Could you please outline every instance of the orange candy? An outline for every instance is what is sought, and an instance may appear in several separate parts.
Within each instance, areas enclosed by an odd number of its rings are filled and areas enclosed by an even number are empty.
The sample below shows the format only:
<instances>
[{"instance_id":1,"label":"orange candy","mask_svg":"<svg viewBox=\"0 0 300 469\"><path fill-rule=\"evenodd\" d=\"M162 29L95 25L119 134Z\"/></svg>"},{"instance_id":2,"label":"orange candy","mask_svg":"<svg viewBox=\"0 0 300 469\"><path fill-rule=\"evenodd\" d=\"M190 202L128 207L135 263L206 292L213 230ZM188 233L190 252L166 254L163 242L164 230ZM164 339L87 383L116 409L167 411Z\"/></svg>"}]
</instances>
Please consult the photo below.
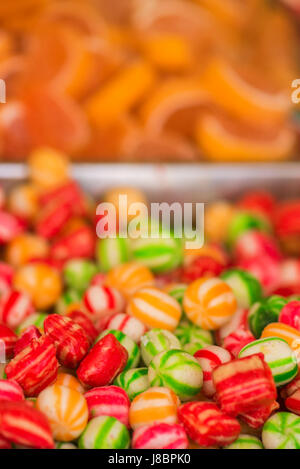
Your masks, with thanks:
<instances>
[{"instance_id":1,"label":"orange candy","mask_svg":"<svg viewBox=\"0 0 300 469\"><path fill-rule=\"evenodd\" d=\"M143 41L142 48L147 59L155 66L162 71L174 73L186 71L190 69L194 60L193 54L189 43L179 35L163 34L158 34L148 37Z\"/></svg>"},{"instance_id":2,"label":"orange candy","mask_svg":"<svg viewBox=\"0 0 300 469\"><path fill-rule=\"evenodd\" d=\"M67 158L64 154L49 148L41 148L36 150L31 154L28 162L29 164L29 175L32 181L39 187L43 189L52 189L59 186L68 181L69 177L69 163Z\"/></svg>"},{"instance_id":3,"label":"orange candy","mask_svg":"<svg viewBox=\"0 0 300 469\"><path fill-rule=\"evenodd\" d=\"M55 382L56 385L64 386L68 388L72 389L80 393L84 393L84 388L76 378L70 374L58 371L58 376L56 381Z\"/></svg>"},{"instance_id":4,"label":"orange candy","mask_svg":"<svg viewBox=\"0 0 300 469\"><path fill-rule=\"evenodd\" d=\"M150 270L146 267L136 262L130 262L121 265L114 268L109 271L105 280L105 284L109 286L113 287L120 291L127 300L131 297L134 293L142 288L154 285L154 277Z\"/></svg>"},{"instance_id":5,"label":"orange candy","mask_svg":"<svg viewBox=\"0 0 300 469\"><path fill-rule=\"evenodd\" d=\"M39 205L38 202L39 190L32 184L25 184L17 186L13 189L9 195L8 202L8 207L11 212L16 215L22 218L31 220L37 215Z\"/></svg>"},{"instance_id":6,"label":"orange candy","mask_svg":"<svg viewBox=\"0 0 300 469\"><path fill-rule=\"evenodd\" d=\"M15 238L9 243L7 245L5 251L5 258L7 262L17 267L25 264L29 261L34 258L45 258L49 251L49 247L47 241L43 238L39 236L32 234L26 233L28 234L23 234Z\"/></svg>"},{"instance_id":7,"label":"orange candy","mask_svg":"<svg viewBox=\"0 0 300 469\"><path fill-rule=\"evenodd\" d=\"M278 322L279 323L271 323L267 325L264 329L262 333L261 338L272 337L277 337L282 339L286 341L295 352L298 359L300 358L300 331L286 324Z\"/></svg>"}]
</instances>

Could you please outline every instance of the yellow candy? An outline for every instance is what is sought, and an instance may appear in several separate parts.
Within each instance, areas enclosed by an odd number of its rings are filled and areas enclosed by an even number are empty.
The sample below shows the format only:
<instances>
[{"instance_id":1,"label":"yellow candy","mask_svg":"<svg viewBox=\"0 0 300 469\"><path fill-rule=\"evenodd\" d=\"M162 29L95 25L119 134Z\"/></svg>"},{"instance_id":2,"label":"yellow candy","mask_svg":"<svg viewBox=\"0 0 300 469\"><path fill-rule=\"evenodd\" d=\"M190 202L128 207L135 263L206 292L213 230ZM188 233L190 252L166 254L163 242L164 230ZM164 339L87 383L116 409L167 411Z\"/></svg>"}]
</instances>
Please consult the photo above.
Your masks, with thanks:
<instances>
[{"instance_id":1,"label":"yellow candy","mask_svg":"<svg viewBox=\"0 0 300 469\"><path fill-rule=\"evenodd\" d=\"M48 255L49 247L47 241L43 238L39 236L27 233L18 236L11 241L6 247L5 254L5 258L7 262L17 267L25 264L29 261L34 258L43 258Z\"/></svg>"},{"instance_id":2,"label":"yellow candy","mask_svg":"<svg viewBox=\"0 0 300 469\"><path fill-rule=\"evenodd\" d=\"M38 201L39 192L36 187L32 184L25 184L17 187L12 190L9 196L8 201L8 207L11 212L20 217L31 220L37 214L39 206Z\"/></svg>"},{"instance_id":3,"label":"yellow candy","mask_svg":"<svg viewBox=\"0 0 300 469\"><path fill-rule=\"evenodd\" d=\"M116 267L111 270L107 275L105 282L106 285L113 287L120 291L126 299L129 299L134 293L140 289L145 287L154 285L154 277L150 270L146 267L136 262L129 262Z\"/></svg>"},{"instance_id":4,"label":"yellow candy","mask_svg":"<svg viewBox=\"0 0 300 469\"><path fill-rule=\"evenodd\" d=\"M216 242L222 242L226 238L227 234L227 229L232 218L235 212L234 207L230 203L223 201L207 205L205 212L205 236L209 241Z\"/></svg>"},{"instance_id":5,"label":"yellow candy","mask_svg":"<svg viewBox=\"0 0 300 469\"><path fill-rule=\"evenodd\" d=\"M70 374L63 372L58 372L58 376L56 381L55 384L58 385L67 387L76 391L82 393L84 392L84 388L76 378Z\"/></svg>"},{"instance_id":6,"label":"yellow candy","mask_svg":"<svg viewBox=\"0 0 300 469\"><path fill-rule=\"evenodd\" d=\"M59 186L66 182L69 178L69 165L68 160L64 154L49 148L42 148L34 151L29 158L29 174L33 182L39 187L43 189L51 189Z\"/></svg>"}]
</instances>

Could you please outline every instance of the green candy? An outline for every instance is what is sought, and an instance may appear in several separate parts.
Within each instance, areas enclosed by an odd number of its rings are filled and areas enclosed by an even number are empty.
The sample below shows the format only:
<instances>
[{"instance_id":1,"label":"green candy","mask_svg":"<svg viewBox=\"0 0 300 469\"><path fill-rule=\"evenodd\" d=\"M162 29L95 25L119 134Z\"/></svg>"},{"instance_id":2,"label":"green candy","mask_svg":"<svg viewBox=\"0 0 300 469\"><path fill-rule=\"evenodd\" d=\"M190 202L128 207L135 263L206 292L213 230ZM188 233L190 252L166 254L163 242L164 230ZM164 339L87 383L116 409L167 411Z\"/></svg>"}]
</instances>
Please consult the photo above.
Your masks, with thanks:
<instances>
[{"instance_id":1,"label":"green candy","mask_svg":"<svg viewBox=\"0 0 300 469\"><path fill-rule=\"evenodd\" d=\"M194 324L187 320L182 320L179 324L177 328L174 333L179 340L183 349L184 350L192 355L197 351L209 345L213 344L213 336L211 332L202 329L198 326Z\"/></svg>"},{"instance_id":2,"label":"green candy","mask_svg":"<svg viewBox=\"0 0 300 469\"><path fill-rule=\"evenodd\" d=\"M127 262L131 260L131 255L129 239L116 237L117 238L110 238L102 239L98 240L96 247L96 256L100 270L103 272L107 272L113 268L119 265Z\"/></svg>"},{"instance_id":3,"label":"green candy","mask_svg":"<svg viewBox=\"0 0 300 469\"><path fill-rule=\"evenodd\" d=\"M43 329L45 319L46 319L48 315L44 313L34 313L30 315L17 327L16 331L17 335L21 335L22 332L30 326L34 325L35 326L39 329Z\"/></svg>"},{"instance_id":4,"label":"green candy","mask_svg":"<svg viewBox=\"0 0 300 469\"><path fill-rule=\"evenodd\" d=\"M251 308L249 312L248 319L249 326L253 334L256 338L260 337L264 328L269 324L273 322L278 322L279 315L282 309L288 302L285 298L277 295L273 295L267 299L256 302Z\"/></svg>"},{"instance_id":5,"label":"green candy","mask_svg":"<svg viewBox=\"0 0 300 469\"><path fill-rule=\"evenodd\" d=\"M178 301L178 302L182 307L182 305L184 294L187 288L187 285L185 284L178 284L174 283L176 284L172 284L166 289L165 290L168 294Z\"/></svg>"},{"instance_id":6,"label":"green candy","mask_svg":"<svg viewBox=\"0 0 300 469\"><path fill-rule=\"evenodd\" d=\"M72 259L66 263L63 272L65 282L68 287L77 291L82 292L86 290L90 283L92 279L98 271L97 266L91 261L84 259Z\"/></svg>"},{"instance_id":7,"label":"green candy","mask_svg":"<svg viewBox=\"0 0 300 469\"><path fill-rule=\"evenodd\" d=\"M277 412L267 420L263 427L262 436L262 441L265 449L300 449L300 417L292 413L288 412Z\"/></svg>"},{"instance_id":8,"label":"green candy","mask_svg":"<svg viewBox=\"0 0 300 469\"><path fill-rule=\"evenodd\" d=\"M130 370L128 369L134 368L138 365L140 358L140 353L139 348L135 342L128 336L121 331L117 330L105 330L98 336L95 343L101 339L108 334L113 334L123 347L124 346L128 353L128 359L125 367L123 371Z\"/></svg>"},{"instance_id":9,"label":"green candy","mask_svg":"<svg viewBox=\"0 0 300 469\"><path fill-rule=\"evenodd\" d=\"M118 375L114 382L114 385L118 386L125 390L129 397L131 401L138 395L143 392L147 390L150 386L148 378L148 368L144 367L145 368L134 368L123 372Z\"/></svg>"},{"instance_id":10,"label":"green candy","mask_svg":"<svg viewBox=\"0 0 300 469\"><path fill-rule=\"evenodd\" d=\"M259 353L263 354L266 362L269 366L271 370L276 386L281 386L291 381L298 373L298 365L296 356L286 341L280 338L270 337L269 338L265 338L254 341L246 345L239 353L239 358L241 358Z\"/></svg>"},{"instance_id":11,"label":"green candy","mask_svg":"<svg viewBox=\"0 0 300 469\"><path fill-rule=\"evenodd\" d=\"M130 438L128 430L125 425L113 417L107 416L100 416L90 420L79 439L79 449L125 449L129 448L130 442Z\"/></svg>"},{"instance_id":12,"label":"green candy","mask_svg":"<svg viewBox=\"0 0 300 469\"><path fill-rule=\"evenodd\" d=\"M230 247L232 247L240 236L247 231L252 230L259 230L265 232L270 232L271 230L270 225L266 219L259 215L248 212L240 211L234 215L228 227L227 232L227 241Z\"/></svg>"},{"instance_id":13,"label":"green candy","mask_svg":"<svg viewBox=\"0 0 300 469\"><path fill-rule=\"evenodd\" d=\"M160 329L152 329L141 337L140 345L141 349L141 355L144 362L147 367L152 360L158 353L172 349L181 349L180 343L176 336L170 332L166 330Z\"/></svg>"},{"instance_id":14,"label":"green candy","mask_svg":"<svg viewBox=\"0 0 300 469\"><path fill-rule=\"evenodd\" d=\"M237 440L233 443L223 448L224 449L263 449L263 445L261 441L256 437L252 435L244 434L240 434Z\"/></svg>"},{"instance_id":15,"label":"green candy","mask_svg":"<svg viewBox=\"0 0 300 469\"><path fill-rule=\"evenodd\" d=\"M152 361L149 366L148 375L150 386L164 386L173 390L182 401L190 400L198 394L201 389L203 382L203 375L201 367L196 359L191 355L181 350L172 349L168 351L159 353Z\"/></svg>"},{"instance_id":16,"label":"green candy","mask_svg":"<svg viewBox=\"0 0 300 469\"><path fill-rule=\"evenodd\" d=\"M76 290L72 289L67 289L62 295L59 299L56 304L56 310L58 314L64 315L68 307L69 306L74 303L75 304L81 303L82 299L82 293Z\"/></svg>"},{"instance_id":17,"label":"green candy","mask_svg":"<svg viewBox=\"0 0 300 469\"><path fill-rule=\"evenodd\" d=\"M236 298L239 307L245 309L249 308L252 304L258 301L262 296L262 289L260 284L258 280L252 275L248 272L244 270L240 269L230 269L223 273L221 277L232 289Z\"/></svg>"}]
</instances>

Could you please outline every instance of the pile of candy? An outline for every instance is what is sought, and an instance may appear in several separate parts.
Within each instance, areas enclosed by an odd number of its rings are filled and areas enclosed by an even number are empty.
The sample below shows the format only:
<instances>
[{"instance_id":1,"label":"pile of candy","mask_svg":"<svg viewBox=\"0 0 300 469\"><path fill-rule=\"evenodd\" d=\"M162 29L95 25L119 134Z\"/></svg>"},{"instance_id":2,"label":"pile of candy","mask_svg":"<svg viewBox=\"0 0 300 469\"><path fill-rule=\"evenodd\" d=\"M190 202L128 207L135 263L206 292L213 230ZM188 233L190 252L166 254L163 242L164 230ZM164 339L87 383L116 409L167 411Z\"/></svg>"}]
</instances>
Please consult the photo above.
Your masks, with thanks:
<instances>
[{"instance_id":1,"label":"pile of candy","mask_svg":"<svg viewBox=\"0 0 300 469\"><path fill-rule=\"evenodd\" d=\"M68 162L64 156L46 149L41 149L30 156L28 181L6 192L0 191L0 235L1 251L0 274L0 342L4 347L6 362L0 365L0 448L75 448L120 449L125 448L180 449L206 447L233 449L255 449L300 448L300 376L298 368L300 353L300 259L300 201L277 202L269 193L249 193L235 204L223 201L210 204L206 212L206 244L200 249L188 249L184 241L174 237L154 239L96 238L94 204L75 181L70 180ZM145 195L134 189L114 188L102 199L115 204L119 194L128 194L133 202L147 201Z\"/></svg>"},{"instance_id":2,"label":"pile of candy","mask_svg":"<svg viewBox=\"0 0 300 469\"><path fill-rule=\"evenodd\" d=\"M7 104L0 107L0 158L25 159L28 153L39 146L50 146L71 155L73 159L124 160L135 161L156 160L195 161L199 160L228 161L284 160L294 156L294 146L298 139L299 119L294 119L294 112L300 109L291 98L293 91L292 82L300 76L298 56L298 27L294 10L299 10L298 0L62 0L9 0L0 4L0 79L6 80Z\"/></svg>"}]
</instances>

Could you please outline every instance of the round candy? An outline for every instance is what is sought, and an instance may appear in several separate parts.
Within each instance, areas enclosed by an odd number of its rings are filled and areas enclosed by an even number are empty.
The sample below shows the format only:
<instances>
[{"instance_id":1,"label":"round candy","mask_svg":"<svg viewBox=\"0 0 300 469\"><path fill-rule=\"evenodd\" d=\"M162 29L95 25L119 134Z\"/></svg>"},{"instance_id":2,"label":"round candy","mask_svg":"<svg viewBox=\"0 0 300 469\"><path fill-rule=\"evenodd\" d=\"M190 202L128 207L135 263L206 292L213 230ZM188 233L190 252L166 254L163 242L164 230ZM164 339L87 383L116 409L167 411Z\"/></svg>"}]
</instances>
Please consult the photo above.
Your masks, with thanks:
<instances>
[{"instance_id":1,"label":"round candy","mask_svg":"<svg viewBox=\"0 0 300 469\"><path fill-rule=\"evenodd\" d=\"M146 267L136 262L129 262L116 267L112 269L108 272L107 277L105 283L109 286L113 287L119 290L124 296L127 300L137 291L143 288L154 285L154 279L153 275L150 270Z\"/></svg>"},{"instance_id":2,"label":"round candy","mask_svg":"<svg viewBox=\"0 0 300 469\"><path fill-rule=\"evenodd\" d=\"M136 367L139 362L140 357L140 353L139 348L135 342L128 336L122 332L118 330L105 330L100 334L96 340L96 342L100 340L108 334L112 334L118 341L128 352L128 358L125 368L124 366L124 371Z\"/></svg>"},{"instance_id":3,"label":"round candy","mask_svg":"<svg viewBox=\"0 0 300 469\"><path fill-rule=\"evenodd\" d=\"M86 310L92 319L98 319L110 314L121 312L125 305L123 296L118 290L112 287L92 285L86 291L84 295L83 302Z\"/></svg>"},{"instance_id":4,"label":"round candy","mask_svg":"<svg viewBox=\"0 0 300 469\"><path fill-rule=\"evenodd\" d=\"M10 380L4 379L0 379L0 401L6 400L11 401L21 401L25 399L23 391L21 387L17 382Z\"/></svg>"},{"instance_id":5,"label":"round candy","mask_svg":"<svg viewBox=\"0 0 300 469\"><path fill-rule=\"evenodd\" d=\"M39 236L27 233L19 236L10 241L10 242L6 247L5 254L5 258L8 263L16 267L23 265L35 258L43 258L47 257L49 249L47 241L43 238Z\"/></svg>"},{"instance_id":6,"label":"round candy","mask_svg":"<svg viewBox=\"0 0 300 469\"><path fill-rule=\"evenodd\" d=\"M244 309L249 308L252 304L260 299L262 295L262 290L260 284L257 279L247 272L243 270L239 269L230 269L223 273L221 277L231 288L236 298L239 307Z\"/></svg>"},{"instance_id":7,"label":"round candy","mask_svg":"<svg viewBox=\"0 0 300 469\"><path fill-rule=\"evenodd\" d=\"M147 207L148 203L146 197L143 192L137 188L124 186L122 187L115 187L107 191L104 197L104 201L111 204L115 207L117 219L122 220L126 220L130 221L134 215L130 214L130 206L136 203L141 204Z\"/></svg>"},{"instance_id":8,"label":"round candy","mask_svg":"<svg viewBox=\"0 0 300 469\"><path fill-rule=\"evenodd\" d=\"M141 352L142 358L146 366L148 366L152 360L158 353L172 349L181 349L180 343L176 336L170 332L166 330L160 329L153 329L142 336L141 341Z\"/></svg>"},{"instance_id":9,"label":"round candy","mask_svg":"<svg viewBox=\"0 0 300 469\"><path fill-rule=\"evenodd\" d=\"M300 389L300 372L298 372L298 373L294 379L282 388L281 393L282 398L286 398L290 396Z\"/></svg>"},{"instance_id":10,"label":"round candy","mask_svg":"<svg viewBox=\"0 0 300 469\"><path fill-rule=\"evenodd\" d=\"M180 306L176 300L164 292L154 287L147 287L149 288L144 288L135 293L130 300L127 309L127 313L143 322L147 326L150 328L159 328L172 331L177 327L181 314L181 310Z\"/></svg>"},{"instance_id":11,"label":"round candy","mask_svg":"<svg viewBox=\"0 0 300 469\"><path fill-rule=\"evenodd\" d=\"M297 375L298 367L296 356L285 340L274 337L265 338L257 340L247 345L240 351L239 356L240 358L252 355L258 353L262 353L266 362L271 369L276 386L280 386L289 382Z\"/></svg>"},{"instance_id":12,"label":"round candy","mask_svg":"<svg viewBox=\"0 0 300 469\"><path fill-rule=\"evenodd\" d=\"M114 382L115 385L120 387L125 390L131 400L149 388L150 386L148 378L148 368L134 368L123 372L118 375Z\"/></svg>"},{"instance_id":13,"label":"round candy","mask_svg":"<svg viewBox=\"0 0 300 469\"><path fill-rule=\"evenodd\" d=\"M0 224L1 228L0 237L0 244L6 244L19 235L24 232L26 225L24 221L10 213L0 209Z\"/></svg>"},{"instance_id":14,"label":"round candy","mask_svg":"<svg viewBox=\"0 0 300 469\"><path fill-rule=\"evenodd\" d=\"M252 435L246 434L240 434L236 441L235 442L229 445L224 447L224 449L238 449L236 450L245 449L255 449L255 450L259 449L263 449L263 445L261 441L256 437Z\"/></svg>"},{"instance_id":15,"label":"round candy","mask_svg":"<svg viewBox=\"0 0 300 469\"><path fill-rule=\"evenodd\" d=\"M60 276L57 270L44 263L38 263L34 264L28 264L19 268L14 277L14 284L15 288L27 293L31 298L35 307L38 309L47 309L54 305L60 296L62 288L62 284Z\"/></svg>"},{"instance_id":16,"label":"round candy","mask_svg":"<svg viewBox=\"0 0 300 469\"><path fill-rule=\"evenodd\" d=\"M33 306L30 297L25 293L15 290L11 290L2 296L0 300L0 321L13 329L20 325L20 323L33 312Z\"/></svg>"},{"instance_id":17,"label":"round candy","mask_svg":"<svg viewBox=\"0 0 300 469\"><path fill-rule=\"evenodd\" d=\"M240 211L235 214L230 223L228 227L227 234L227 241L229 245L233 246L240 236L244 234L246 231L253 230L257 230L265 232L269 232L270 228L268 220L263 216L259 214L255 214L250 212L246 212Z\"/></svg>"},{"instance_id":18,"label":"round candy","mask_svg":"<svg viewBox=\"0 0 300 469\"><path fill-rule=\"evenodd\" d=\"M56 309L57 313L64 315L73 310L79 309L79 311L82 307L82 293L76 290L68 289L62 293L56 304Z\"/></svg>"},{"instance_id":19,"label":"round candy","mask_svg":"<svg viewBox=\"0 0 300 469\"><path fill-rule=\"evenodd\" d=\"M87 425L79 440L79 449L125 449L129 448L130 442L130 438L129 433L125 425L113 417L107 416L101 416L92 419Z\"/></svg>"},{"instance_id":20,"label":"round candy","mask_svg":"<svg viewBox=\"0 0 300 469\"><path fill-rule=\"evenodd\" d=\"M285 400L285 404L286 408L295 414L300 415L300 390L298 389L297 391L292 394Z\"/></svg>"},{"instance_id":21,"label":"round candy","mask_svg":"<svg viewBox=\"0 0 300 469\"><path fill-rule=\"evenodd\" d=\"M239 268L246 271L254 276L260 283L262 287L265 294L268 295L271 293L276 292L276 290L280 285L280 265L279 261L273 259L266 255L256 258L245 259L238 264Z\"/></svg>"},{"instance_id":22,"label":"round candy","mask_svg":"<svg viewBox=\"0 0 300 469\"><path fill-rule=\"evenodd\" d=\"M36 187L32 184L23 184L13 188L9 195L8 202L8 207L10 212L19 217L26 220L31 220L35 217L38 212L38 191Z\"/></svg>"},{"instance_id":23,"label":"round candy","mask_svg":"<svg viewBox=\"0 0 300 469\"><path fill-rule=\"evenodd\" d=\"M206 330L218 329L229 320L236 310L237 306L236 300L234 294L229 286L222 280L218 278L201 278L189 285L185 293L183 303L184 310L189 319L195 324Z\"/></svg>"},{"instance_id":24,"label":"round candy","mask_svg":"<svg viewBox=\"0 0 300 469\"><path fill-rule=\"evenodd\" d=\"M9 327L5 325L0 323L0 363L2 363L3 359L6 359L11 358L14 354L14 347L17 340L17 336L16 335Z\"/></svg>"},{"instance_id":25,"label":"round candy","mask_svg":"<svg viewBox=\"0 0 300 469\"><path fill-rule=\"evenodd\" d=\"M300 418L292 413L286 412L278 412L270 417L264 425L262 433L262 441L265 449L300 449Z\"/></svg>"},{"instance_id":26,"label":"round candy","mask_svg":"<svg viewBox=\"0 0 300 469\"><path fill-rule=\"evenodd\" d=\"M129 413L129 418L130 426L135 430L146 425L157 423L167 423L172 424L177 423L177 409L180 403L178 398L174 392L168 387L151 387L137 396L132 401Z\"/></svg>"},{"instance_id":27,"label":"round candy","mask_svg":"<svg viewBox=\"0 0 300 469\"><path fill-rule=\"evenodd\" d=\"M205 221L204 225L205 229L205 237L209 240L213 242L221 242L225 240L228 228L234 215L236 211L234 206L228 202L224 201L218 201L220 202L210 203L205 211Z\"/></svg>"},{"instance_id":28,"label":"round candy","mask_svg":"<svg viewBox=\"0 0 300 469\"><path fill-rule=\"evenodd\" d=\"M28 327L32 326L32 325L36 327L41 331L43 331L44 326L44 322L48 314L44 313L32 313L23 321L21 323L17 328L16 331L18 335L21 335Z\"/></svg>"},{"instance_id":29,"label":"round candy","mask_svg":"<svg viewBox=\"0 0 300 469\"><path fill-rule=\"evenodd\" d=\"M251 230L246 232L239 237L236 242L234 249L234 257L240 261L246 259L253 259L261 257L268 256L275 260L281 260L281 254L277 245L275 241L272 237L265 233L255 230Z\"/></svg>"},{"instance_id":30,"label":"round candy","mask_svg":"<svg viewBox=\"0 0 300 469\"><path fill-rule=\"evenodd\" d=\"M28 346L29 346L32 340L34 339L38 339L40 338L42 334L36 326L32 325L27 328L18 339L14 347L14 353L15 357L18 354Z\"/></svg>"},{"instance_id":31,"label":"round candy","mask_svg":"<svg viewBox=\"0 0 300 469\"><path fill-rule=\"evenodd\" d=\"M286 341L295 353L298 361L300 357L300 332L294 328L282 323L278 322L276 323L271 323L266 326L262 332L261 338L265 338L274 337L280 338Z\"/></svg>"},{"instance_id":32,"label":"round candy","mask_svg":"<svg viewBox=\"0 0 300 469\"><path fill-rule=\"evenodd\" d=\"M286 304L282 309L279 316L279 322L289 325L300 331L300 301L291 301Z\"/></svg>"},{"instance_id":33,"label":"round candy","mask_svg":"<svg viewBox=\"0 0 300 469\"><path fill-rule=\"evenodd\" d=\"M136 429L133 434L132 443L132 449L188 449L188 440L185 432L181 425L164 423L155 423L155 424L143 426Z\"/></svg>"},{"instance_id":34,"label":"round candy","mask_svg":"<svg viewBox=\"0 0 300 469\"><path fill-rule=\"evenodd\" d=\"M69 172L69 164L65 155L55 150L48 148L43 148L35 150L31 155L28 162L29 166L29 174L32 181L39 187L43 189L50 189L60 186L68 180Z\"/></svg>"},{"instance_id":35,"label":"round candy","mask_svg":"<svg viewBox=\"0 0 300 469\"><path fill-rule=\"evenodd\" d=\"M99 267L102 272L107 272L116 267L129 261L131 256L130 248L128 239L124 238L117 237L115 238L107 238L98 240L96 247L96 255Z\"/></svg>"},{"instance_id":36,"label":"round candy","mask_svg":"<svg viewBox=\"0 0 300 469\"><path fill-rule=\"evenodd\" d=\"M248 321L251 331L257 339L260 337L264 328L270 323L278 321L280 312L287 302L286 298L276 295L272 295L268 299L257 302L250 309L248 317Z\"/></svg>"},{"instance_id":37,"label":"round candy","mask_svg":"<svg viewBox=\"0 0 300 469\"><path fill-rule=\"evenodd\" d=\"M145 325L139 320L126 314L122 313L117 314L112 316L106 325L106 328L109 329L120 330L134 341L134 342L139 343L142 336L146 333L147 329Z\"/></svg>"},{"instance_id":38,"label":"round candy","mask_svg":"<svg viewBox=\"0 0 300 469\"><path fill-rule=\"evenodd\" d=\"M193 355L196 351L213 343L213 337L210 331L204 330L192 323L187 320L182 320L179 324L175 332L176 337L180 340L181 345L184 350Z\"/></svg>"},{"instance_id":39,"label":"round candy","mask_svg":"<svg viewBox=\"0 0 300 469\"><path fill-rule=\"evenodd\" d=\"M84 313L80 311L73 310L68 313L66 316L72 320L81 327L84 331L85 332L90 344L92 345L98 335L98 332L93 323L88 316Z\"/></svg>"},{"instance_id":40,"label":"round candy","mask_svg":"<svg viewBox=\"0 0 300 469\"><path fill-rule=\"evenodd\" d=\"M89 285L91 280L97 272L97 267L93 262L86 259L72 259L67 262L64 267L64 279L68 287L77 291L82 292L87 289Z\"/></svg>"},{"instance_id":41,"label":"round candy","mask_svg":"<svg viewBox=\"0 0 300 469\"><path fill-rule=\"evenodd\" d=\"M58 371L58 375L54 385L58 385L67 387L81 393L85 392L84 391L84 389L80 383L75 377L70 374L62 372Z\"/></svg>"},{"instance_id":42,"label":"round candy","mask_svg":"<svg viewBox=\"0 0 300 469\"><path fill-rule=\"evenodd\" d=\"M224 269L224 265L213 258L208 256L199 256L193 260L193 261L183 268L182 280L188 284L202 277L214 277L219 276Z\"/></svg>"},{"instance_id":43,"label":"round candy","mask_svg":"<svg viewBox=\"0 0 300 469\"><path fill-rule=\"evenodd\" d=\"M176 300L177 300L180 305L182 306L183 299L185 291L186 291L187 285L182 283L168 283L163 289L167 294L171 296Z\"/></svg>"},{"instance_id":44,"label":"round candy","mask_svg":"<svg viewBox=\"0 0 300 469\"><path fill-rule=\"evenodd\" d=\"M127 427L129 427L129 413L130 401L126 392L118 386L106 386L102 387L94 388L84 394L88 407L90 419L101 416L110 416L115 418L125 425Z\"/></svg>"},{"instance_id":45,"label":"round candy","mask_svg":"<svg viewBox=\"0 0 300 469\"><path fill-rule=\"evenodd\" d=\"M11 289L13 280L14 272L14 268L8 264L0 261L0 295L2 295L7 292Z\"/></svg>"},{"instance_id":46,"label":"round candy","mask_svg":"<svg viewBox=\"0 0 300 469\"><path fill-rule=\"evenodd\" d=\"M48 419L54 439L61 441L71 441L79 437L87 425L88 417L88 407L85 399L80 392L70 388L56 384L45 388L39 395L36 402L36 408L42 412Z\"/></svg>"},{"instance_id":47,"label":"round candy","mask_svg":"<svg viewBox=\"0 0 300 469\"><path fill-rule=\"evenodd\" d=\"M225 349L214 345L210 345L197 351L194 356L198 361L200 365L203 372L203 386L202 390L205 396L210 397L214 395L216 391L215 386L213 380L212 373L215 368L223 363L231 362L231 356L229 352Z\"/></svg>"},{"instance_id":48,"label":"round candy","mask_svg":"<svg viewBox=\"0 0 300 469\"><path fill-rule=\"evenodd\" d=\"M159 353L152 361L149 366L148 375L149 381L151 386L167 386L175 392L181 400L187 400L191 399L198 394L201 389L203 382L203 375L202 370L196 358L184 351L172 349L168 351Z\"/></svg>"}]
</instances>

